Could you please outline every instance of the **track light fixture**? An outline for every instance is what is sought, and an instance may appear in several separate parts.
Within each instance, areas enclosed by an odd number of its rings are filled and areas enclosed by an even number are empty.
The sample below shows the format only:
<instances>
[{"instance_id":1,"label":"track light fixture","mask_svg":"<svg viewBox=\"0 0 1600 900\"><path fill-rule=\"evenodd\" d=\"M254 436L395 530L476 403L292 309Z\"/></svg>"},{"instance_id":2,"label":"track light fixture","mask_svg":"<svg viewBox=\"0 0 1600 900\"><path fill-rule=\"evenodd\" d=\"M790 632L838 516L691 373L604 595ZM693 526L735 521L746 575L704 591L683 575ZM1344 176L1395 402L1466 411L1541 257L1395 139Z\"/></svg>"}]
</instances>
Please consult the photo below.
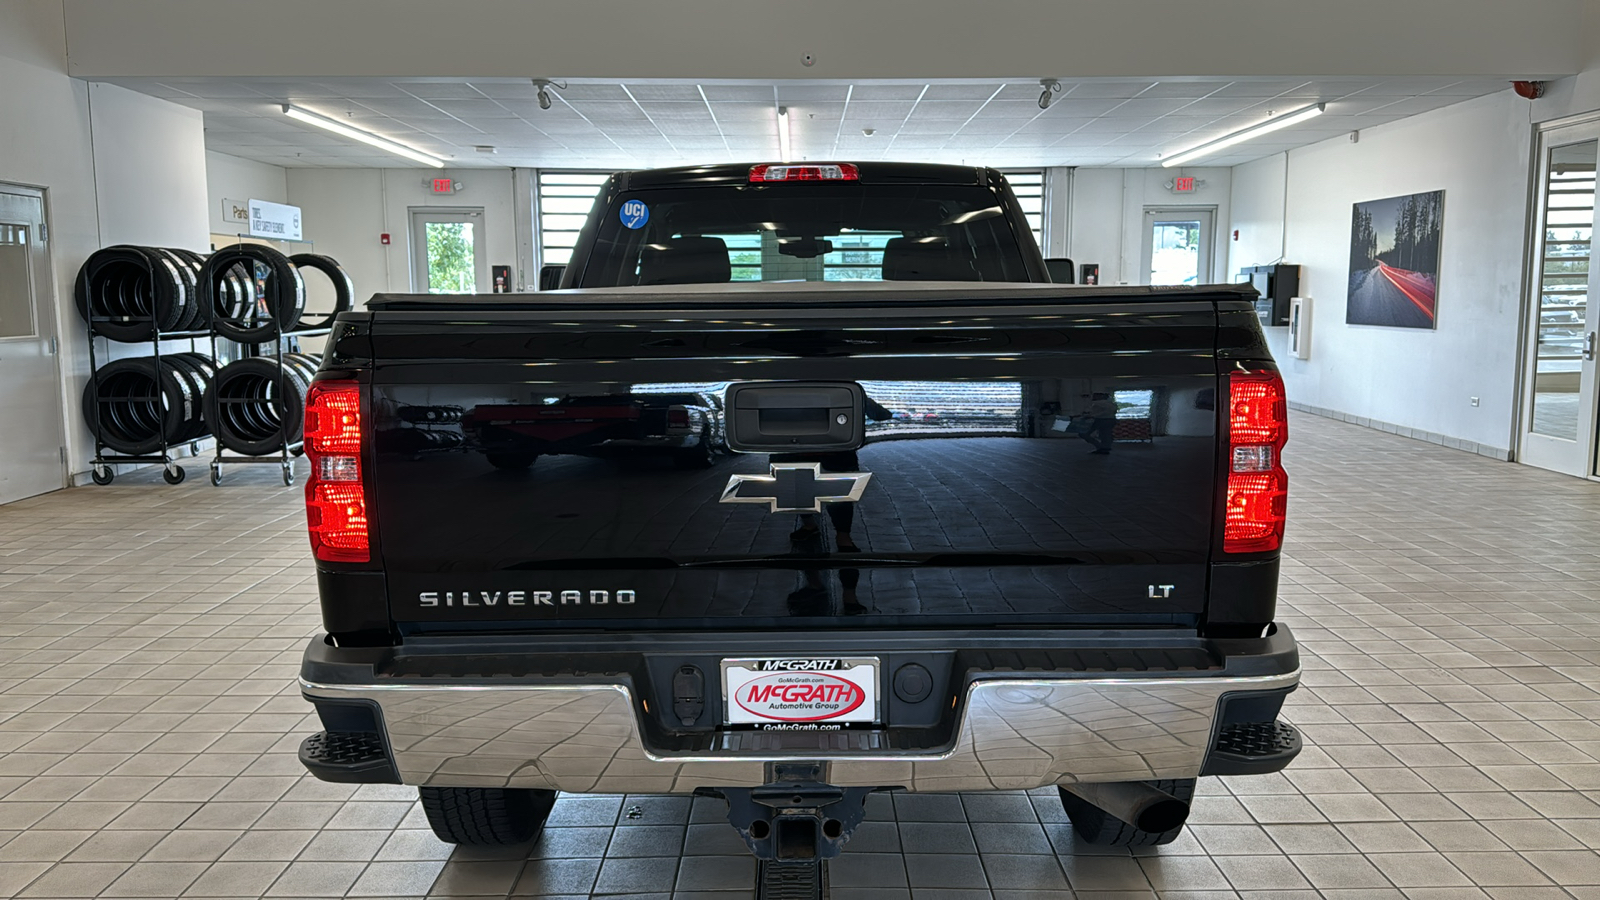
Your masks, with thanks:
<instances>
[{"instance_id":1,"label":"track light fixture","mask_svg":"<svg viewBox=\"0 0 1600 900\"><path fill-rule=\"evenodd\" d=\"M1052 94L1059 93L1063 90L1059 80L1051 78L1040 79L1040 83L1043 89L1039 97L1038 104L1041 110L1048 109L1053 99Z\"/></svg>"},{"instance_id":2,"label":"track light fixture","mask_svg":"<svg viewBox=\"0 0 1600 900\"><path fill-rule=\"evenodd\" d=\"M552 105L552 100L547 88L554 87L563 91L568 86L564 83L545 79L532 79L538 90L536 96L540 108L546 110L550 109Z\"/></svg>"}]
</instances>

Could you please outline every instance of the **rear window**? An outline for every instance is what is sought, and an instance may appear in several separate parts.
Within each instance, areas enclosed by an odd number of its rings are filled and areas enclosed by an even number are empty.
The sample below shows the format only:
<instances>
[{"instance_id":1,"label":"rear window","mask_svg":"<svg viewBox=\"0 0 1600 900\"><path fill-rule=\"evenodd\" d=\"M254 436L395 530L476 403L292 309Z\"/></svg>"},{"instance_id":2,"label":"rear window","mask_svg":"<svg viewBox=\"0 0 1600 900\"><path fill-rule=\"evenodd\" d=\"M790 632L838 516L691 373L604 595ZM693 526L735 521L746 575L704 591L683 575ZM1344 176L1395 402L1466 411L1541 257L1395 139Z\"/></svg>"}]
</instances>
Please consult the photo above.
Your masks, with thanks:
<instances>
[{"instance_id":1,"label":"rear window","mask_svg":"<svg viewBox=\"0 0 1600 900\"><path fill-rule=\"evenodd\" d=\"M1029 280L1022 251L997 193L987 187L951 185L804 184L790 185L750 185L643 190L619 196L603 216L592 252L577 284L582 287L745 282L898 281L976 281L1021 282Z\"/></svg>"}]
</instances>

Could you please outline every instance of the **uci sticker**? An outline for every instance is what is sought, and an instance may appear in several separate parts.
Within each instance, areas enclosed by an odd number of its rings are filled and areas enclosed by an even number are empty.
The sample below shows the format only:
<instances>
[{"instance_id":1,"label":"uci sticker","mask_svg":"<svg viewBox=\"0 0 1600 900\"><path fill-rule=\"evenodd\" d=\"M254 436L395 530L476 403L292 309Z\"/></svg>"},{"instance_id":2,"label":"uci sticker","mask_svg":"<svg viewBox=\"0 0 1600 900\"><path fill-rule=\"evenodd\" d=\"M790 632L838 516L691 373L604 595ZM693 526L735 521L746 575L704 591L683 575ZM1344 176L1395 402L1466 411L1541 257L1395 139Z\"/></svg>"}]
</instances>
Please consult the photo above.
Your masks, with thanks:
<instances>
[{"instance_id":1,"label":"uci sticker","mask_svg":"<svg viewBox=\"0 0 1600 900\"><path fill-rule=\"evenodd\" d=\"M642 228L647 222L649 218L649 208L643 201L635 199L624 202L620 209L620 218L625 227L634 230Z\"/></svg>"}]
</instances>

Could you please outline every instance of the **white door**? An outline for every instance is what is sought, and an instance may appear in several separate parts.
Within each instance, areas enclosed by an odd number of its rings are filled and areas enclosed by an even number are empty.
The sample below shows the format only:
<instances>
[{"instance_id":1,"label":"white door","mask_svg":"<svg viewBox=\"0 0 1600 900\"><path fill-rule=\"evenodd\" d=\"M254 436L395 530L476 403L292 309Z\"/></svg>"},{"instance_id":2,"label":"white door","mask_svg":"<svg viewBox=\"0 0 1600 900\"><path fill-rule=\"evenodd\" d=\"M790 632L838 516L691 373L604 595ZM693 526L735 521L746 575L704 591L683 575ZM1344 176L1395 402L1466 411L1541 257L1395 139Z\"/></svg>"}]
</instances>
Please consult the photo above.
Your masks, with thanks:
<instances>
[{"instance_id":1,"label":"white door","mask_svg":"<svg viewBox=\"0 0 1600 900\"><path fill-rule=\"evenodd\" d=\"M1596 167L1600 156L1600 122L1549 129L1540 134L1539 200L1531 226L1532 267L1525 306L1528 345L1525 360L1519 461L1581 477L1596 475L1596 333L1600 326L1600 312L1587 303L1600 287L1591 258L1595 216Z\"/></svg>"},{"instance_id":2,"label":"white door","mask_svg":"<svg viewBox=\"0 0 1600 900\"><path fill-rule=\"evenodd\" d=\"M34 189L0 185L0 422L7 423L0 431L0 504L65 487L61 387L57 362L55 322L49 298L49 268L42 193Z\"/></svg>"},{"instance_id":3,"label":"white door","mask_svg":"<svg viewBox=\"0 0 1600 900\"><path fill-rule=\"evenodd\" d=\"M483 210L454 208L412 208L411 258L414 290L419 293L486 293L491 282L488 270Z\"/></svg>"},{"instance_id":4,"label":"white door","mask_svg":"<svg viewBox=\"0 0 1600 900\"><path fill-rule=\"evenodd\" d=\"M1142 263L1143 283L1153 285L1195 285L1213 283L1212 252L1214 213L1210 208L1170 208L1150 207L1145 209L1142 243Z\"/></svg>"}]
</instances>

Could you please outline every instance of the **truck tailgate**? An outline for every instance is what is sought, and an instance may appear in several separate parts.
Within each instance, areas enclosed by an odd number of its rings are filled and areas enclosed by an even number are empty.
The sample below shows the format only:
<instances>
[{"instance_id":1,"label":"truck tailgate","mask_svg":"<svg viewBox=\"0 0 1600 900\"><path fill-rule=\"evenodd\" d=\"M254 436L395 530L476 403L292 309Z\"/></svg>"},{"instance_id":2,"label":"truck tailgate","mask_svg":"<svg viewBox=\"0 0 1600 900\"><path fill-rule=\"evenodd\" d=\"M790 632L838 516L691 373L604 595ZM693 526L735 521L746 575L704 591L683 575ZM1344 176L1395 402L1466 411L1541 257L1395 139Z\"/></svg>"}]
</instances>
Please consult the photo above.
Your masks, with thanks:
<instances>
[{"instance_id":1,"label":"truck tailgate","mask_svg":"<svg viewBox=\"0 0 1600 900\"><path fill-rule=\"evenodd\" d=\"M468 628L676 629L1192 625L1204 608L1217 502L1218 297L1020 304L958 311L945 306L855 307L847 315L817 307L635 309L381 310L371 323L375 517L392 616L408 632ZM747 381L855 382L879 409L860 450L816 459L822 473L871 474L857 502L827 504L821 514L775 513L763 504L722 502L734 476L765 476L776 457L725 450L722 398L726 384ZM1073 418L1108 400L1116 405L1114 426ZM1115 439L1108 454L1090 452L1107 432Z\"/></svg>"}]
</instances>

